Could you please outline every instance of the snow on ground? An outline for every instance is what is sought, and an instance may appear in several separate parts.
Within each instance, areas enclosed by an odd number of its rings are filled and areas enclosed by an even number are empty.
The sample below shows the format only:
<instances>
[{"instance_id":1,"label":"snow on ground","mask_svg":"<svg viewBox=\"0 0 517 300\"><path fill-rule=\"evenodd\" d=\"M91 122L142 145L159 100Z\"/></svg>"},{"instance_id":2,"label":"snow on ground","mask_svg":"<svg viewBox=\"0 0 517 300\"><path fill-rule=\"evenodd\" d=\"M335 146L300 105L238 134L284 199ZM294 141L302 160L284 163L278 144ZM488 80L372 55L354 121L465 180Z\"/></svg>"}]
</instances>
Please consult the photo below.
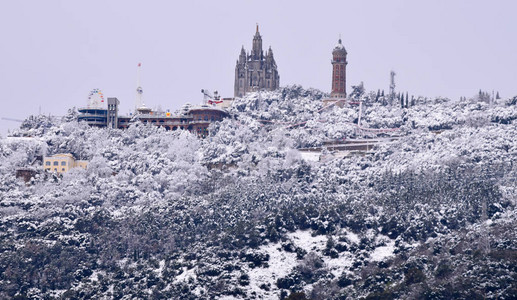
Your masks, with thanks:
<instances>
[{"instance_id":1,"label":"snow on ground","mask_svg":"<svg viewBox=\"0 0 517 300\"><path fill-rule=\"evenodd\" d=\"M199 296L206 293L206 291L204 287L198 286L192 291L196 296Z\"/></svg>"},{"instance_id":2,"label":"snow on ground","mask_svg":"<svg viewBox=\"0 0 517 300\"><path fill-rule=\"evenodd\" d=\"M276 285L276 280L289 274L292 269L297 263L296 253L289 253L281 250L280 243L275 243L262 246L259 249L260 252L269 254L270 257L267 268L257 268L246 270L249 275L251 291L256 292L257 295L262 295L263 299L279 298L276 292L270 291L265 291L259 287L264 284L273 287Z\"/></svg>"},{"instance_id":3,"label":"snow on ground","mask_svg":"<svg viewBox=\"0 0 517 300\"><path fill-rule=\"evenodd\" d=\"M308 252L313 251L315 252L323 250L326 247L327 237L323 235L312 236L312 232L309 230L299 230L292 233L288 234L288 236L296 246L302 248Z\"/></svg>"},{"instance_id":4,"label":"snow on ground","mask_svg":"<svg viewBox=\"0 0 517 300\"><path fill-rule=\"evenodd\" d=\"M268 268L256 268L246 270L250 277L250 285L251 291L255 292L259 298L266 299L274 298L278 296L276 293L264 290L259 287L264 284L275 286L277 279L284 277L290 273L301 262L297 260L295 253L290 253L283 250L280 243L276 243L263 246L259 248L259 252L269 254ZM324 235L313 235L313 231L309 230L298 230L294 232L287 234L287 238L297 247L304 249L307 253L311 252L315 252L323 259L324 263L329 270L335 277L339 277L345 270L351 266L353 262L354 254L348 251L341 252L337 258L322 255L327 243L328 237ZM370 257L372 261L381 261L393 255L394 256L395 242L384 235L375 237L377 244L382 244L371 252ZM351 244L359 244L360 240L359 236L353 232L344 230L341 235L346 237ZM234 298L223 298L227 300Z\"/></svg>"},{"instance_id":5,"label":"snow on ground","mask_svg":"<svg viewBox=\"0 0 517 300\"><path fill-rule=\"evenodd\" d=\"M308 252L315 252L322 255L322 251L326 248L326 244L328 239L325 235L319 235L313 236L310 230L304 231L300 230L288 235L296 246L301 248ZM340 275L345 267L349 267L352 263L353 259L353 254L349 252L341 252L338 258L333 258L326 256L322 256L323 260L325 264L336 277ZM359 243L359 237L355 234L351 232L347 232L346 236L351 242L355 243Z\"/></svg>"},{"instance_id":6,"label":"snow on ground","mask_svg":"<svg viewBox=\"0 0 517 300\"><path fill-rule=\"evenodd\" d=\"M8 136L4 138L5 141L10 143L13 142L25 141L26 142L35 142L42 143L42 138L38 137L16 137Z\"/></svg>"},{"instance_id":7,"label":"snow on ground","mask_svg":"<svg viewBox=\"0 0 517 300\"><path fill-rule=\"evenodd\" d=\"M175 277L174 282L175 283L184 282L188 280L191 277L195 279L196 277L196 273L197 267L191 268L193 269L188 269L187 267L183 267L183 272Z\"/></svg>"},{"instance_id":8,"label":"snow on ground","mask_svg":"<svg viewBox=\"0 0 517 300\"><path fill-rule=\"evenodd\" d=\"M370 255L371 262L372 261L381 261L390 256L394 255L395 246L395 242L393 240L389 240L391 241L388 241L386 246L382 246L375 248L373 252Z\"/></svg>"},{"instance_id":9,"label":"snow on ground","mask_svg":"<svg viewBox=\"0 0 517 300\"><path fill-rule=\"evenodd\" d=\"M358 244L360 241L360 239L358 235L350 231L346 231L346 238L350 240L353 243Z\"/></svg>"},{"instance_id":10,"label":"snow on ground","mask_svg":"<svg viewBox=\"0 0 517 300\"><path fill-rule=\"evenodd\" d=\"M104 271L99 271L95 270L90 276L89 278L91 282L95 281L98 282L99 280L99 273L102 276L106 276L106 272Z\"/></svg>"},{"instance_id":11,"label":"snow on ground","mask_svg":"<svg viewBox=\"0 0 517 300\"><path fill-rule=\"evenodd\" d=\"M264 253L269 255L268 268L263 268L259 267L251 269L251 268L244 270L249 274L250 280L250 292L255 292L259 298L266 299L278 298L278 294L273 291L266 291L260 288L261 285L269 285L274 288L278 279L287 276L298 263L296 253L292 253L282 250L280 243L272 243L260 247L258 252ZM299 230L287 235L296 247L300 247L308 252L317 252L319 255L326 245L327 237L323 235L319 235L313 236L311 230ZM331 266L336 266L344 263L339 257L332 262ZM233 298L226 297L221 299L228 300Z\"/></svg>"},{"instance_id":12,"label":"snow on ground","mask_svg":"<svg viewBox=\"0 0 517 300\"><path fill-rule=\"evenodd\" d=\"M50 291L49 296L51 297L55 297L57 299L61 297L66 291L65 289L62 289L58 290L54 290ZM39 290L33 289L30 290L35 290L33 291L39 292Z\"/></svg>"},{"instance_id":13,"label":"snow on ground","mask_svg":"<svg viewBox=\"0 0 517 300\"><path fill-rule=\"evenodd\" d=\"M159 265L159 267L153 271L157 272L156 273L158 277L162 277L163 272L165 265L165 260L160 260Z\"/></svg>"},{"instance_id":14,"label":"snow on ground","mask_svg":"<svg viewBox=\"0 0 517 300\"><path fill-rule=\"evenodd\" d=\"M320 159L321 152L314 152L300 151L300 154L303 160L308 161L318 162Z\"/></svg>"},{"instance_id":15,"label":"snow on ground","mask_svg":"<svg viewBox=\"0 0 517 300\"><path fill-rule=\"evenodd\" d=\"M354 255L351 253L347 251L347 252L340 253L339 257L335 258L331 258L327 256L324 257L324 261L327 266L332 274L336 277L338 277L341 275L345 268L347 268L351 266L353 261Z\"/></svg>"}]
</instances>

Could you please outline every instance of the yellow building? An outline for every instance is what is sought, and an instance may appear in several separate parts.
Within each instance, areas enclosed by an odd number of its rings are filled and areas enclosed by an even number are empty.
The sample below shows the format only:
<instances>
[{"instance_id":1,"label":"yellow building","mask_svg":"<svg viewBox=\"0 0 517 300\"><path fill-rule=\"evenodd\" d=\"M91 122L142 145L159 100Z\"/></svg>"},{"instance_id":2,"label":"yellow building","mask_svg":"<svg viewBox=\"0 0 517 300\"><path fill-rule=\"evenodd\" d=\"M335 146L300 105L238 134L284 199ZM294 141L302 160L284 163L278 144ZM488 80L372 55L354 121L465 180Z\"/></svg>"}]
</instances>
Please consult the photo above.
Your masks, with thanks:
<instances>
[{"instance_id":1,"label":"yellow building","mask_svg":"<svg viewBox=\"0 0 517 300\"><path fill-rule=\"evenodd\" d=\"M80 167L86 170L88 161L80 160L75 160L72 154L57 154L50 157L45 157L43 161L43 165L45 170L51 172L55 172L59 174L66 173L71 169L76 167Z\"/></svg>"}]
</instances>

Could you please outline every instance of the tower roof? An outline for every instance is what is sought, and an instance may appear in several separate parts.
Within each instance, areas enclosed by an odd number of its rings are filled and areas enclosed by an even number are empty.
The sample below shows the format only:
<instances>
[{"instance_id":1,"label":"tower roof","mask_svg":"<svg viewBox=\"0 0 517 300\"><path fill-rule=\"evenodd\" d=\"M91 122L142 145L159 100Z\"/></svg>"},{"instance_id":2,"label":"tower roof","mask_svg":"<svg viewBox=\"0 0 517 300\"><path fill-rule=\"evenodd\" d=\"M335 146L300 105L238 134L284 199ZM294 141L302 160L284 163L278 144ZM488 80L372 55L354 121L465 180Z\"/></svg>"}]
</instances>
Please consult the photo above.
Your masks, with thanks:
<instances>
[{"instance_id":1,"label":"tower roof","mask_svg":"<svg viewBox=\"0 0 517 300\"><path fill-rule=\"evenodd\" d=\"M346 54L347 53L345 48L342 44L341 37L338 41L338 44L334 47L333 52L333 53L338 52L342 52Z\"/></svg>"}]
</instances>

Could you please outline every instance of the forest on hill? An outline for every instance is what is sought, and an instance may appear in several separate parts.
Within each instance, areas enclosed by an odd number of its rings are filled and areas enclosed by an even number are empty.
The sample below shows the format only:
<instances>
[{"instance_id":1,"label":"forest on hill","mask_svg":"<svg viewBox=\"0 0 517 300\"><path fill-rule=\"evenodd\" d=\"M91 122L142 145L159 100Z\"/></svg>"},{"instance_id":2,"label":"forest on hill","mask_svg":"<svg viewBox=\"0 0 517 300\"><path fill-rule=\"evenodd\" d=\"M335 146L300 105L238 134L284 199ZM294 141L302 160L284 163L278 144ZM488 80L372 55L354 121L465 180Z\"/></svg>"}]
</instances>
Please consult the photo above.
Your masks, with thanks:
<instances>
[{"instance_id":1,"label":"forest on hill","mask_svg":"<svg viewBox=\"0 0 517 300\"><path fill-rule=\"evenodd\" d=\"M478 97L456 101L442 98L390 103L376 92L356 94L361 101L361 128L397 129L370 151L335 157L325 142L368 138L358 127L359 105L323 108L324 93L294 85L273 92L258 92L236 99L229 111L231 117L210 125L210 134L205 140L185 131L169 131L135 122L126 130L92 128L76 121L77 112L73 109L62 119L31 115L11 136L0 139L0 298L29 299L454 299L517 299L517 195L515 158L517 154L517 98L491 100ZM26 183L15 177L16 169L33 165L38 157L70 152L78 159L89 160L88 169L75 168L62 176L42 172ZM320 160L308 159L302 148L323 147Z\"/></svg>"}]
</instances>

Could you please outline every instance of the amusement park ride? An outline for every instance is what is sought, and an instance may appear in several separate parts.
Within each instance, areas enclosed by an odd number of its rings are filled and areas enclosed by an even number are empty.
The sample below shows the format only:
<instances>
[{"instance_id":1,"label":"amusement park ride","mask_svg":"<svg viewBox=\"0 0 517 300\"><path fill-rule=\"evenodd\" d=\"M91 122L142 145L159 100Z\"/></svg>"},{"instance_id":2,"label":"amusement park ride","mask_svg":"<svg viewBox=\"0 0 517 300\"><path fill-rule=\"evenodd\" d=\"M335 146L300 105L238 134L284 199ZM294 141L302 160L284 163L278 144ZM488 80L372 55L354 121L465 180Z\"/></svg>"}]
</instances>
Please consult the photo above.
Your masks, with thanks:
<instances>
[{"instance_id":1,"label":"amusement park ride","mask_svg":"<svg viewBox=\"0 0 517 300\"><path fill-rule=\"evenodd\" d=\"M102 107L104 103L104 96L101 90L99 89L94 89L92 90L91 90L88 96L88 107L91 108L102 108Z\"/></svg>"}]
</instances>

